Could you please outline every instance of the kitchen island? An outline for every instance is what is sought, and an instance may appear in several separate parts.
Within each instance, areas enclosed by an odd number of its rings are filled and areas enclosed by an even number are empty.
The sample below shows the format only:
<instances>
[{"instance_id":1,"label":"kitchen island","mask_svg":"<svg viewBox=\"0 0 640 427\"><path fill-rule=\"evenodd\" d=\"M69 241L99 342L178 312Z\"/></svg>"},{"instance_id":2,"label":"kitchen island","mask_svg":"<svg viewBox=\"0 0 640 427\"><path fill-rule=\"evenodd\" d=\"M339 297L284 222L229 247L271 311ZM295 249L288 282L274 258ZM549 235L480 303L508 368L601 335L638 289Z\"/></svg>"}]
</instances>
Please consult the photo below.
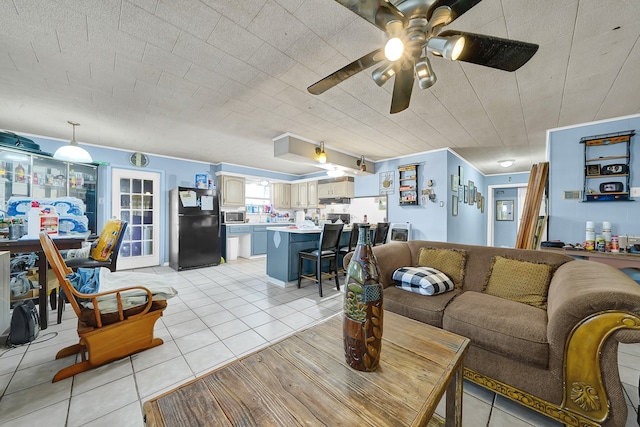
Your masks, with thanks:
<instances>
[{"instance_id":1,"label":"kitchen island","mask_svg":"<svg viewBox=\"0 0 640 427\"><path fill-rule=\"evenodd\" d=\"M267 227L267 256L266 265L268 280L271 283L284 287L297 286L299 252L303 250L314 249L318 249L322 227L302 229L287 227ZM347 246L349 242L351 228L345 226L340 242L340 246ZM311 262L305 262L304 274L312 274L314 267Z\"/></svg>"}]
</instances>

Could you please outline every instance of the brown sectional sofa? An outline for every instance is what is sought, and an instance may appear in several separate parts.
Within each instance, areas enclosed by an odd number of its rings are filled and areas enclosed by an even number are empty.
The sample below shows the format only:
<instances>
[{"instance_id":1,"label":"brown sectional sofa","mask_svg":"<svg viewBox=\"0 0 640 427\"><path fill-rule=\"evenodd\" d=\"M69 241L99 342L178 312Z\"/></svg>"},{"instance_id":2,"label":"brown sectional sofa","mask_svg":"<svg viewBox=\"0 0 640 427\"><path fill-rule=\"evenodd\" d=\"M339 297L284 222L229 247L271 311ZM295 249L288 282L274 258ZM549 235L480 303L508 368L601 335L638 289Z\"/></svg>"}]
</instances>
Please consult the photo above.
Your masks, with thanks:
<instances>
[{"instance_id":1,"label":"brown sectional sofa","mask_svg":"<svg viewBox=\"0 0 640 427\"><path fill-rule=\"evenodd\" d=\"M374 248L382 276L385 309L470 338L471 346L465 360L465 378L472 381L570 426L625 426L627 409L617 367L618 342L631 343L640 342L640 287L623 273L612 267L591 261L579 261L561 253L500 248L425 241L391 242ZM547 310L482 293L495 255L508 258L553 265L555 269L548 291ZM426 296L396 288L391 276L397 268L417 265L421 247L465 250L466 256L462 287L440 295ZM350 254L344 258L345 267L351 258Z\"/></svg>"}]
</instances>

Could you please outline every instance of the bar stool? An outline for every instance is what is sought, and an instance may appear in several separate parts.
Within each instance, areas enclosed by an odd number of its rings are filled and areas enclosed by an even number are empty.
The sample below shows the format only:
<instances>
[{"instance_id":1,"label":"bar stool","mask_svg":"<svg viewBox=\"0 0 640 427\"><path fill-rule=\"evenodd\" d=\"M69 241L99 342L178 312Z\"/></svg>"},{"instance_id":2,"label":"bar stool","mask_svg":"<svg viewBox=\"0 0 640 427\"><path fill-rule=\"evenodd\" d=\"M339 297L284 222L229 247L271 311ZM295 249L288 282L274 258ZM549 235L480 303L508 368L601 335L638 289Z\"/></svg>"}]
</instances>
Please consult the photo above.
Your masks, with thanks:
<instances>
[{"instance_id":1,"label":"bar stool","mask_svg":"<svg viewBox=\"0 0 640 427\"><path fill-rule=\"evenodd\" d=\"M357 245L359 234L359 223L352 223L352 225L349 242L348 246L342 247L339 249L338 253L343 259L345 255L354 250L355 246ZM341 270L346 276L346 270L342 266Z\"/></svg>"},{"instance_id":2,"label":"bar stool","mask_svg":"<svg viewBox=\"0 0 640 427\"><path fill-rule=\"evenodd\" d=\"M320 239L319 249L299 251L298 280L298 288L301 288L301 281L303 277L314 281L318 283L319 292L319 296L322 297L322 274L326 274L330 278L334 276L337 290L340 290L338 278L337 264L338 248L344 224L324 224ZM314 275L303 275L303 261L306 259L314 261L316 266ZM330 272L326 273L322 273L322 261L326 259L330 260Z\"/></svg>"},{"instance_id":3,"label":"bar stool","mask_svg":"<svg viewBox=\"0 0 640 427\"><path fill-rule=\"evenodd\" d=\"M377 223L374 235L373 246L386 243L388 232L389 232L390 224L389 222L384 222L382 223Z\"/></svg>"}]
</instances>

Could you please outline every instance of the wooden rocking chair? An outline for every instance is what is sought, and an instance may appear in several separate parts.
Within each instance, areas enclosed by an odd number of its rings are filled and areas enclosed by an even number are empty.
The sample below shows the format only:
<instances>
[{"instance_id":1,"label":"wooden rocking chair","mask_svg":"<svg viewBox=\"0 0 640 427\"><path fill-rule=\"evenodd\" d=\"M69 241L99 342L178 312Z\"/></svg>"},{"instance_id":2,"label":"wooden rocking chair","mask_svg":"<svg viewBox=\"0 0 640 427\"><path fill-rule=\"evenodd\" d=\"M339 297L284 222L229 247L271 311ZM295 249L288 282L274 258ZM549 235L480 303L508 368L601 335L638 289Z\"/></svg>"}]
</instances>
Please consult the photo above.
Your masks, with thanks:
<instances>
[{"instance_id":1,"label":"wooden rocking chair","mask_svg":"<svg viewBox=\"0 0 640 427\"><path fill-rule=\"evenodd\" d=\"M81 354L81 361L60 370L53 378L53 383L101 365L162 344L161 338L154 338L154 325L161 316L167 304L165 300L153 301L152 292L142 286L132 286L112 291L92 294L84 294L77 291L66 276L73 272L65 263L54 242L46 233L41 232L40 241L47 258L64 292L78 317L78 329L79 343L60 350L56 355L56 360L76 354ZM147 295L147 302L142 305L123 310L122 298L125 293L132 290L145 291ZM113 313L100 314L98 297L111 296L117 300L118 311ZM79 300L92 301L93 308L87 308L79 304Z\"/></svg>"}]
</instances>

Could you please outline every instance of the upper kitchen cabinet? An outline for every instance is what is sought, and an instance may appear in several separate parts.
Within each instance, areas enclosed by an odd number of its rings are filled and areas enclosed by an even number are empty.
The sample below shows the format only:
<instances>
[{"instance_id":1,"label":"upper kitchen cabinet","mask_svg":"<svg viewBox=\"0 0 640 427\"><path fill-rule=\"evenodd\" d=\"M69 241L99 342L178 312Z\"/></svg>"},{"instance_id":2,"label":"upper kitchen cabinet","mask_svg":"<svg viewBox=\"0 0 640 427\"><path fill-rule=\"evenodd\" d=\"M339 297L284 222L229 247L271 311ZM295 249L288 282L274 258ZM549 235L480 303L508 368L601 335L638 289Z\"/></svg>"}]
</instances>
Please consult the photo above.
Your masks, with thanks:
<instances>
[{"instance_id":1,"label":"upper kitchen cabinet","mask_svg":"<svg viewBox=\"0 0 640 427\"><path fill-rule=\"evenodd\" d=\"M225 175L218 175L218 186L221 190L222 195L222 206L234 206L236 207L245 206L245 178Z\"/></svg>"},{"instance_id":2,"label":"upper kitchen cabinet","mask_svg":"<svg viewBox=\"0 0 640 427\"><path fill-rule=\"evenodd\" d=\"M29 199L54 199L66 197L73 197L81 200L85 206L85 212L88 222L85 227L93 233L97 233L97 166L90 164L77 164L57 160L43 154L34 154L16 149L0 148L0 209L8 216L26 216L29 207L27 202L20 202L16 204L17 210L10 207L7 203L11 197ZM60 202L55 205L61 217L70 214L69 210L73 203ZM84 225L80 226L70 219L64 227L71 227L70 231L78 231L85 229ZM61 221L61 232L63 226Z\"/></svg>"},{"instance_id":3,"label":"upper kitchen cabinet","mask_svg":"<svg viewBox=\"0 0 640 427\"><path fill-rule=\"evenodd\" d=\"M273 183L273 200L274 208L279 209L287 209L291 208L291 185L284 183Z\"/></svg>"},{"instance_id":4,"label":"upper kitchen cabinet","mask_svg":"<svg viewBox=\"0 0 640 427\"><path fill-rule=\"evenodd\" d=\"M307 183L307 201L308 199L307 207L310 208L317 208L318 206L318 182L316 181L311 181Z\"/></svg>"},{"instance_id":5,"label":"upper kitchen cabinet","mask_svg":"<svg viewBox=\"0 0 640 427\"><path fill-rule=\"evenodd\" d=\"M341 198L350 198L354 197L354 183L352 177L345 177L345 178L333 180L321 180L318 184L318 199Z\"/></svg>"}]
</instances>

